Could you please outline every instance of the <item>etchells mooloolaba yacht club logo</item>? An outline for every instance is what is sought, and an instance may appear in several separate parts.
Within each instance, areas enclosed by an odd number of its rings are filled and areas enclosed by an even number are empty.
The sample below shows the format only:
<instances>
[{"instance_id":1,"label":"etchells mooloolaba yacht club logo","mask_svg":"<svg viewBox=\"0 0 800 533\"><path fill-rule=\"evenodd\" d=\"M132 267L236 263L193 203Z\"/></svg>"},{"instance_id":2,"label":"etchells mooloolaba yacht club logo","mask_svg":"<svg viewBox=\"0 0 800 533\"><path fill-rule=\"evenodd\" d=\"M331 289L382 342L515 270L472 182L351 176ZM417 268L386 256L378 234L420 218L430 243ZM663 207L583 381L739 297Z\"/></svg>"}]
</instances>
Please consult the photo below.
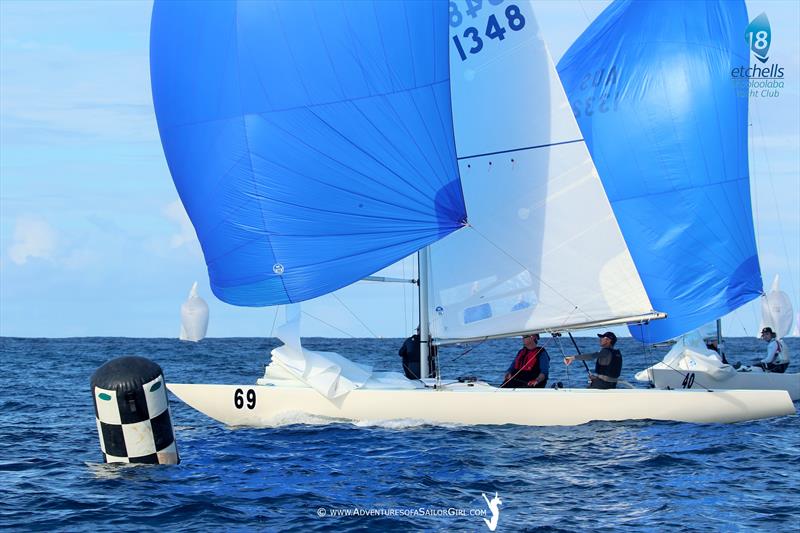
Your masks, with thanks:
<instances>
[{"instance_id":1,"label":"etchells mooloolaba yacht club logo","mask_svg":"<svg viewBox=\"0 0 800 533\"><path fill-rule=\"evenodd\" d=\"M780 92L784 87L784 68L776 62L769 62L769 55L772 39L772 34L768 18L766 13L762 13L752 20L746 28L744 37L753 56L757 61L751 65L743 65L732 68L731 77L736 86L738 97L769 98L780 96Z\"/></svg>"}]
</instances>

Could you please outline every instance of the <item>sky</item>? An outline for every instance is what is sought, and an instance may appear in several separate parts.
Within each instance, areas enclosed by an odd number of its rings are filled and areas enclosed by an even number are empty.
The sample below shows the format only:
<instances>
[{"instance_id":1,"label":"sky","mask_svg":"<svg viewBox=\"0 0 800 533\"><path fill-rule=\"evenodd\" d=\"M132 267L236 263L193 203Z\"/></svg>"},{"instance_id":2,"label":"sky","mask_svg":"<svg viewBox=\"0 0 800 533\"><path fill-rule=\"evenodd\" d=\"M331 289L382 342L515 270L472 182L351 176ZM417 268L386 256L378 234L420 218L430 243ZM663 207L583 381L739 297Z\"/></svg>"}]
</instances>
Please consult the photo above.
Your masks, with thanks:
<instances>
[{"instance_id":1,"label":"sky","mask_svg":"<svg viewBox=\"0 0 800 533\"><path fill-rule=\"evenodd\" d=\"M0 6L0 335L30 337L118 336L135 337L177 337L180 325L180 307L195 280L210 309L209 337L271 336L277 310L234 307L217 300L210 292L205 264L194 231L177 196L162 151L152 105L148 63L151 2L1 1ZM800 304L800 62L800 1L747 1L749 19L766 12L774 34L769 58L785 67L785 87L778 98L750 100L750 157L752 200L761 267L767 289L776 273L797 309ZM333 337L404 337L415 327L411 287L399 284L360 283L304 304L303 335ZM535 13L556 62L609 1L536 1ZM758 299L725 318L724 333L734 336L756 335L761 311ZM410 258L384 271L387 275L411 276L412 264Z\"/></svg>"}]
</instances>

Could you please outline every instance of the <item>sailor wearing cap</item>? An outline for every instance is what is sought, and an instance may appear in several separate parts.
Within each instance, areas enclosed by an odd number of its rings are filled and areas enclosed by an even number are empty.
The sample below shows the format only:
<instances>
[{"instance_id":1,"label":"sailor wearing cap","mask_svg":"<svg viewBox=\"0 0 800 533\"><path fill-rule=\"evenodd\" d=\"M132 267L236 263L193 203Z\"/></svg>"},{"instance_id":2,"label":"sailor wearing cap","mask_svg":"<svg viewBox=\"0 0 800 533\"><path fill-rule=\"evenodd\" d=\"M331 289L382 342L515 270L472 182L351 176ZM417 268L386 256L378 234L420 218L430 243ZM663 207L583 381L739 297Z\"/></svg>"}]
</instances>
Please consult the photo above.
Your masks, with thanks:
<instances>
[{"instance_id":1,"label":"sailor wearing cap","mask_svg":"<svg viewBox=\"0 0 800 533\"><path fill-rule=\"evenodd\" d=\"M568 356L564 358L565 365L569 365L575 360L581 360L585 361L592 360L596 361L594 374L590 374L590 383L589 388L598 389L611 389L616 388L618 379L620 377L622 366L622 359L621 352L613 347L617 343L617 338L614 333L609 331L598 335L601 348L598 352Z\"/></svg>"},{"instance_id":2,"label":"sailor wearing cap","mask_svg":"<svg viewBox=\"0 0 800 533\"><path fill-rule=\"evenodd\" d=\"M769 327L764 327L761 332L761 338L767 342L767 355L761 362L756 365L768 372L780 373L784 373L789 364L788 352L777 338L775 332Z\"/></svg>"}]
</instances>

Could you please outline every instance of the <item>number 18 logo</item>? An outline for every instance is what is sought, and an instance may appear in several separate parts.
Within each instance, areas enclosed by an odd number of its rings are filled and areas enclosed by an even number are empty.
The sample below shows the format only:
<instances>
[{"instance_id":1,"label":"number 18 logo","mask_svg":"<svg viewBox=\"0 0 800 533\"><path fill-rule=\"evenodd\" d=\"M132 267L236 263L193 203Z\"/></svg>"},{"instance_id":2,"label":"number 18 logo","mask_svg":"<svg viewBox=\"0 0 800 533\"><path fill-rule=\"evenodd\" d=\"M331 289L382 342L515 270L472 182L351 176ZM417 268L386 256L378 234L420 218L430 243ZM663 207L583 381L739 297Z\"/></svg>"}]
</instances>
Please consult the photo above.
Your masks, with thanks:
<instances>
[{"instance_id":1,"label":"number 18 logo","mask_svg":"<svg viewBox=\"0 0 800 533\"><path fill-rule=\"evenodd\" d=\"M771 31L769 22L765 13L763 13L751 21L745 31L745 39L748 43L750 49L760 62L765 63L768 59L768 53L771 41Z\"/></svg>"}]
</instances>

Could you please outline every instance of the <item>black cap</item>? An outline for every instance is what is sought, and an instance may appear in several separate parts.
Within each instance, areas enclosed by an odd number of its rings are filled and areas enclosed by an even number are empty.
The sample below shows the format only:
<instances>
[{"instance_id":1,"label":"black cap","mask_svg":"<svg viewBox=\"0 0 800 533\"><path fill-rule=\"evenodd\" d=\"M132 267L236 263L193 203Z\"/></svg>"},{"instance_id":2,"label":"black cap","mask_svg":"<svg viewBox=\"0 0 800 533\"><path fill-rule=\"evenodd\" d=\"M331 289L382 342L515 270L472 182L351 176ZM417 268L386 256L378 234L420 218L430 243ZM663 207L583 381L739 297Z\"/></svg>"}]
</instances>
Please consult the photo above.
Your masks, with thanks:
<instances>
[{"instance_id":1,"label":"black cap","mask_svg":"<svg viewBox=\"0 0 800 533\"><path fill-rule=\"evenodd\" d=\"M617 341L617 336L612 332L609 331L602 334L600 334L596 335L600 338L604 337L609 339L614 345Z\"/></svg>"},{"instance_id":2,"label":"black cap","mask_svg":"<svg viewBox=\"0 0 800 533\"><path fill-rule=\"evenodd\" d=\"M765 327L761 330L761 334L767 333L772 334L774 334L774 332L771 327Z\"/></svg>"}]
</instances>

